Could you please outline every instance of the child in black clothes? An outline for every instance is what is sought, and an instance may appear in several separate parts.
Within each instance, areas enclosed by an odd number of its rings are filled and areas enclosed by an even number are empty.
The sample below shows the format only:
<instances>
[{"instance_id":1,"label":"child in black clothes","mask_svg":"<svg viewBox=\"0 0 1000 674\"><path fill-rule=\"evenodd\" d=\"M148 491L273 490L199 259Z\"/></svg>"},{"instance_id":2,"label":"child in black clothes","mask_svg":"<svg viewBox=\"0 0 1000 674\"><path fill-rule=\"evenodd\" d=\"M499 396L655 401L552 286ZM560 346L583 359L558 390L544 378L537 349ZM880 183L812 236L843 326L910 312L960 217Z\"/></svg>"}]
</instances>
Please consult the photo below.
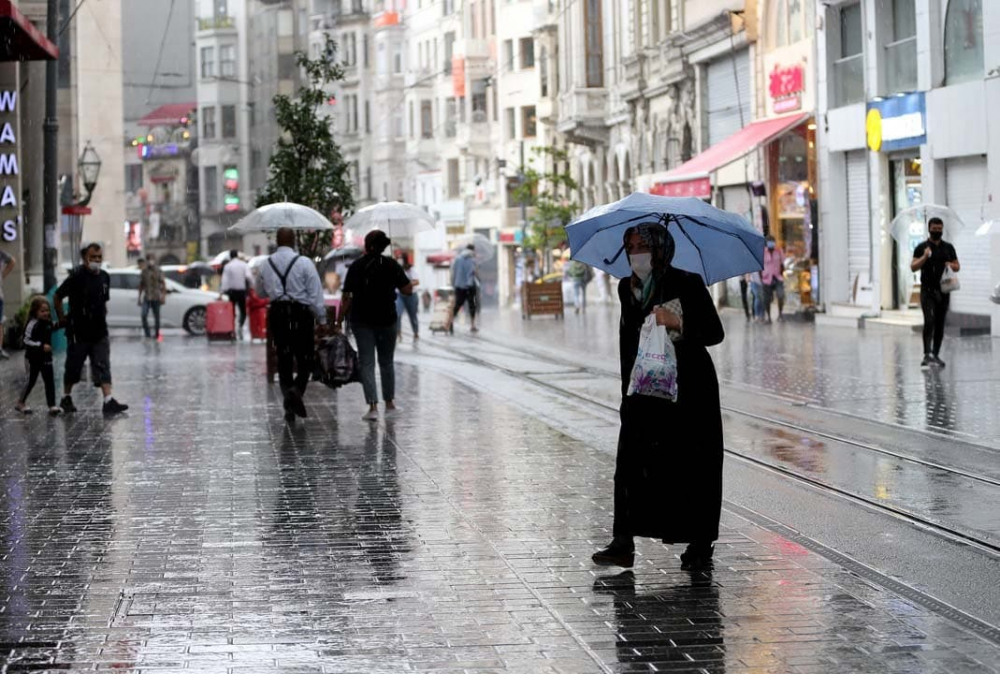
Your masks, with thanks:
<instances>
[{"instance_id":1,"label":"child in black clothes","mask_svg":"<svg viewBox=\"0 0 1000 674\"><path fill-rule=\"evenodd\" d=\"M29 319L24 332L24 342L26 349L25 364L28 371L28 379L26 387L16 406L17 411L29 415L33 411L27 406L26 401L36 382L39 374L42 376L50 415L57 416L62 410L56 404L56 398L52 356L51 340L53 328L48 300L42 296L36 296L32 300L29 311Z\"/></svg>"}]
</instances>

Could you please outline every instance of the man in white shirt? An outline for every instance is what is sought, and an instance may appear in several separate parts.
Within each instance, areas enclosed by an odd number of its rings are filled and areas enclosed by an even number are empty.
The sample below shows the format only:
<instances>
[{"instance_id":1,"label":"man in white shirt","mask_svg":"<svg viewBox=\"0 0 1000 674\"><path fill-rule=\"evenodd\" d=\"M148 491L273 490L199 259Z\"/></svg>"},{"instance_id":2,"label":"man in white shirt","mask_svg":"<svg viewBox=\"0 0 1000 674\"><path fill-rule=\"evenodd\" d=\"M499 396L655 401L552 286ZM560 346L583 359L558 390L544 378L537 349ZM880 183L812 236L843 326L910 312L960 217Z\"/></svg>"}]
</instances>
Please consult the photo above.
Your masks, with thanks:
<instances>
[{"instance_id":1,"label":"man in white shirt","mask_svg":"<svg viewBox=\"0 0 1000 674\"><path fill-rule=\"evenodd\" d=\"M234 249L230 251L230 259L225 265L222 272L222 279L220 292L226 294L238 310L239 316L239 327L236 333L239 339L243 339L243 330L246 319L246 304L248 288L254 283L250 270L249 265L238 257L238 251Z\"/></svg>"},{"instance_id":2,"label":"man in white shirt","mask_svg":"<svg viewBox=\"0 0 1000 674\"><path fill-rule=\"evenodd\" d=\"M307 413L302 398L313 370L315 322L326 325L326 310L321 280L312 261L294 252L295 234L292 229L282 228L277 233L278 248L260 268L260 273L256 283L256 293L271 300L268 312L268 330L277 351L279 381L284 397L285 421L292 424L296 416L306 417Z\"/></svg>"}]
</instances>

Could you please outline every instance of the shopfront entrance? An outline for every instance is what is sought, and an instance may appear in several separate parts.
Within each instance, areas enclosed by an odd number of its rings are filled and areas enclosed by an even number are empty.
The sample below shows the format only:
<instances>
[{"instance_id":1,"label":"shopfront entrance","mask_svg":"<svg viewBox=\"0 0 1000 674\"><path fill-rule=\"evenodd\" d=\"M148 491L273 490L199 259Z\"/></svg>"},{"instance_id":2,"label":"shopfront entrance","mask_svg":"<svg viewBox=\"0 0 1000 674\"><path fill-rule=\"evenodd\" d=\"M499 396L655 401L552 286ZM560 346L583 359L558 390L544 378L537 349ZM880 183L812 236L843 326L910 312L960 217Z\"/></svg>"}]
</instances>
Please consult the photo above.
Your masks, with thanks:
<instances>
[{"instance_id":1,"label":"shopfront entrance","mask_svg":"<svg viewBox=\"0 0 1000 674\"><path fill-rule=\"evenodd\" d=\"M893 284L893 309L908 308L919 308L919 274L911 271L912 252L920 242L926 238L926 226L921 223L914 223L911 227L907 241L901 244L892 238ZM889 161L893 218L907 208L923 203L922 180L922 163L916 152L891 156Z\"/></svg>"},{"instance_id":2,"label":"shopfront entrance","mask_svg":"<svg viewBox=\"0 0 1000 674\"><path fill-rule=\"evenodd\" d=\"M785 285L788 310L793 312L813 306L819 302L818 271L819 249L816 183L815 122L811 119L791 129L767 146L769 196L767 233L774 237L785 254Z\"/></svg>"}]
</instances>

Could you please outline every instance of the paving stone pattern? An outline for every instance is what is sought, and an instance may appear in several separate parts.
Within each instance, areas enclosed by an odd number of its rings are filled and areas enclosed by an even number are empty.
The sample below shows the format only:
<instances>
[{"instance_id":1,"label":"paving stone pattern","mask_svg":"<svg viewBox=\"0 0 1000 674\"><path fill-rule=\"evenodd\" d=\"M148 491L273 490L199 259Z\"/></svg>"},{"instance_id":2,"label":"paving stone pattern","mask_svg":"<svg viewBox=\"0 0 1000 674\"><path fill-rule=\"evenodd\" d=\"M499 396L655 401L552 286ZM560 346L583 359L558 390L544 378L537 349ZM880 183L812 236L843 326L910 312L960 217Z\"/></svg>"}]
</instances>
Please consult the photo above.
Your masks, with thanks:
<instances>
[{"instance_id":1,"label":"paving stone pattern","mask_svg":"<svg viewBox=\"0 0 1000 674\"><path fill-rule=\"evenodd\" d=\"M334 393L317 386L308 395L310 418L291 431L283 425L279 400L263 383L263 349L180 340L159 345L118 340L112 348L117 394L135 407L125 418L102 420L95 390L81 389L76 401L82 411L72 419L21 418L11 410L22 364L0 362L0 583L0 659L5 671L250 672L848 672L994 672L1000 648L790 542L727 511L714 573L691 575L679 569L678 548L641 540L634 573L593 568L588 555L609 538L613 458L440 373L400 367L401 417L372 426L359 420L363 405L359 386Z\"/></svg>"}]
</instances>

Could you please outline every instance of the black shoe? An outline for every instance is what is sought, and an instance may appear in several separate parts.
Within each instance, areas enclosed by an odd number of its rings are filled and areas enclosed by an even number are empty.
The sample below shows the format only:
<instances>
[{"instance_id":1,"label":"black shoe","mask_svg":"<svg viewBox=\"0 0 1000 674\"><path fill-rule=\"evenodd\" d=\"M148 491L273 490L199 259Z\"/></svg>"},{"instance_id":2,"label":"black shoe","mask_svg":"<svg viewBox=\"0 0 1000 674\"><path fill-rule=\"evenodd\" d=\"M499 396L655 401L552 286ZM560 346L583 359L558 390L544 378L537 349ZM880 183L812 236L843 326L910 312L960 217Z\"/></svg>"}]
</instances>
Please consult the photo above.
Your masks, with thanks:
<instances>
[{"instance_id":1,"label":"black shoe","mask_svg":"<svg viewBox=\"0 0 1000 674\"><path fill-rule=\"evenodd\" d=\"M113 398L103 404L103 415L113 415L123 413L127 411L129 407L126 405L120 403Z\"/></svg>"},{"instance_id":2,"label":"black shoe","mask_svg":"<svg viewBox=\"0 0 1000 674\"><path fill-rule=\"evenodd\" d=\"M625 568L631 568L634 564L634 547L630 548L615 545L613 542L612 544L592 555L592 561L599 566L619 566Z\"/></svg>"},{"instance_id":3,"label":"black shoe","mask_svg":"<svg viewBox=\"0 0 1000 674\"><path fill-rule=\"evenodd\" d=\"M65 395L60 402L60 406L65 413L75 413L77 410L70 395Z\"/></svg>"},{"instance_id":4,"label":"black shoe","mask_svg":"<svg viewBox=\"0 0 1000 674\"><path fill-rule=\"evenodd\" d=\"M295 389L290 389L285 396L285 407L286 413L290 411L294 414L302 418L307 418L307 411L300 393Z\"/></svg>"},{"instance_id":5,"label":"black shoe","mask_svg":"<svg viewBox=\"0 0 1000 674\"><path fill-rule=\"evenodd\" d=\"M946 366L945 362L936 355L931 356L933 360L933 364L941 368L945 368Z\"/></svg>"},{"instance_id":6,"label":"black shoe","mask_svg":"<svg viewBox=\"0 0 1000 674\"><path fill-rule=\"evenodd\" d=\"M710 543L706 544L702 543L691 543L680 557L682 564L682 569L687 570L701 570L713 568L713 561L714 545Z\"/></svg>"},{"instance_id":7,"label":"black shoe","mask_svg":"<svg viewBox=\"0 0 1000 674\"><path fill-rule=\"evenodd\" d=\"M294 425L296 418L295 412L290 409L287 409L284 415L284 420L286 424L290 425Z\"/></svg>"},{"instance_id":8,"label":"black shoe","mask_svg":"<svg viewBox=\"0 0 1000 674\"><path fill-rule=\"evenodd\" d=\"M935 364L932 356L929 354L925 355L921 362L920 367L923 368L928 368Z\"/></svg>"}]
</instances>

